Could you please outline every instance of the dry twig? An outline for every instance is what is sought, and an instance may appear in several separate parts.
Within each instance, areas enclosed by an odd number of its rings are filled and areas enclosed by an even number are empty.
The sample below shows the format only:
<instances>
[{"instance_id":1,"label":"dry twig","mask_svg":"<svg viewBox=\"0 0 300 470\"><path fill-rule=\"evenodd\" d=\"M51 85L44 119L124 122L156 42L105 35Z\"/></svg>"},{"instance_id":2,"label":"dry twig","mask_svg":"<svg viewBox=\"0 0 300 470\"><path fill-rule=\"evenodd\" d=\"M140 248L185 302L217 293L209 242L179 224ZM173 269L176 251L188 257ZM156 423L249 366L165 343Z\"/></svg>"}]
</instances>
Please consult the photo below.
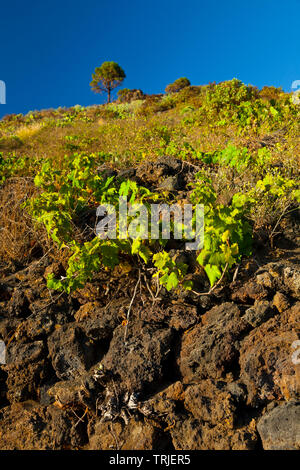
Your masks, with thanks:
<instances>
[{"instance_id":1,"label":"dry twig","mask_svg":"<svg viewBox=\"0 0 300 470\"><path fill-rule=\"evenodd\" d=\"M131 299L129 307L127 313L126 320L126 324L124 336L124 341L126 344L126 341L128 329L129 318L131 309L136 295L137 289L141 281L141 271L139 268L139 275L138 280L135 287L133 295Z\"/></svg>"}]
</instances>

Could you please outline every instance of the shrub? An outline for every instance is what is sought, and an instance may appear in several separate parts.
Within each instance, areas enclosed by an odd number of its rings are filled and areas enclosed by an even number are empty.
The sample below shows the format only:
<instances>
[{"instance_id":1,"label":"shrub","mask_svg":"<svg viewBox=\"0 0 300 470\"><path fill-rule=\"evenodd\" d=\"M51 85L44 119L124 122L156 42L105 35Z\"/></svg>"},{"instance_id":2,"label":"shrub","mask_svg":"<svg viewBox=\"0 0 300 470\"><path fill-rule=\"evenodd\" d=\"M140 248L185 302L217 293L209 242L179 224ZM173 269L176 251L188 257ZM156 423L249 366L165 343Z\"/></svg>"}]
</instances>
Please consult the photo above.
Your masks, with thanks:
<instances>
[{"instance_id":1,"label":"shrub","mask_svg":"<svg viewBox=\"0 0 300 470\"><path fill-rule=\"evenodd\" d=\"M229 81L222 82L216 85L213 85L208 89L206 97L207 102L210 106L215 108L219 110L224 107L232 107L236 105L239 105L243 102L251 100L257 93L254 87L247 86L237 79L235 78Z\"/></svg>"},{"instance_id":2,"label":"shrub","mask_svg":"<svg viewBox=\"0 0 300 470\"><path fill-rule=\"evenodd\" d=\"M174 95L173 94L173 99L178 103L184 103L189 102L194 105L198 106L200 105L201 95L204 94L205 87L203 86L189 86L184 88Z\"/></svg>"},{"instance_id":3,"label":"shrub","mask_svg":"<svg viewBox=\"0 0 300 470\"><path fill-rule=\"evenodd\" d=\"M247 192L234 194L233 202L238 201L248 212L248 217L254 223L254 228L259 229L263 228L268 234L271 240L274 234L274 228L282 218L289 212L299 207L300 197L299 183L294 180L284 177L279 172L267 173L265 177L257 181L256 185Z\"/></svg>"},{"instance_id":4,"label":"shrub","mask_svg":"<svg viewBox=\"0 0 300 470\"><path fill-rule=\"evenodd\" d=\"M138 89L131 89L125 88L123 89L118 91L117 96L118 94L118 101L122 103L129 103L133 101L139 100L143 100L145 97L145 95L142 90Z\"/></svg>"},{"instance_id":5,"label":"shrub","mask_svg":"<svg viewBox=\"0 0 300 470\"><path fill-rule=\"evenodd\" d=\"M137 114L143 116L147 116L151 114L157 113L158 111L162 111L161 107L160 106L161 99L163 95L159 94L160 95L147 95L144 101Z\"/></svg>"},{"instance_id":6,"label":"shrub","mask_svg":"<svg viewBox=\"0 0 300 470\"><path fill-rule=\"evenodd\" d=\"M165 92L168 93L176 93L185 88L189 86L190 86L190 81L185 77L183 77L176 80L171 84L167 85L166 89L165 87Z\"/></svg>"},{"instance_id":7,"label":"shrub","mask_svg":"<svg viewBox=\"0 0 300 470\"><path fill-rule=\"evenodd\" d=\"M271 104L274 104L277 99L278 101L281 97L282 98L284 92L283 91L281 87L277 88L272 86L264 86L259 92L259 97L263 99L267 100L271 102Z\"/></svg>"}]
</instances>

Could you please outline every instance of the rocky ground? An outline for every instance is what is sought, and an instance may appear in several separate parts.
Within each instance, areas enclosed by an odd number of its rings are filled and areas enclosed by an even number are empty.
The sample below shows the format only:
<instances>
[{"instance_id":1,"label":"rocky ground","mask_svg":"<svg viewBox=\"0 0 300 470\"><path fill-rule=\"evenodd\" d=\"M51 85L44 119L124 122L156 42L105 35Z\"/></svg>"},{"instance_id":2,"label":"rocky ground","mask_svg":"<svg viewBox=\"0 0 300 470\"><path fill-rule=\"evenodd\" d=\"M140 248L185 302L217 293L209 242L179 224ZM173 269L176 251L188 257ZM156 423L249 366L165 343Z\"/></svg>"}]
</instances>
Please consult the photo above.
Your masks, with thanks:
<instances>
[{"instance_id":1,"label":"rocky ground","mask_svg":"<svg viewBox=\"0 0 300 470\"><path fill-rule=\"evenodd\" d=\"M221 283L210 294L198 295L192 292L170 294L163 289L156 295L147 276L140 285L131 307L129 323L125 321L137 281L135 268L112 277L100 272L86 287L71 295L49 293L45 279L49 272L59 272L60 266L47 253L16 273L3 270L0 285L0 335L7 347L6 364L0 367L0 449L152 449L161 451L203 449L300 449L300 346L295 343L300 337L300 280L298 223L295 217L284 225L281 239L272 250L266 247L258 249L255 256L240 265L234 280ZM159 177L165 173L164 164L157 162L155 169L150 162L137 170L131 169L123 176L143 180L147 174L148 185L159 185ZM181 171L173 160L162 183L164 189L178 191L186 183L190 170Z\"/></svg>"}]
</instances>

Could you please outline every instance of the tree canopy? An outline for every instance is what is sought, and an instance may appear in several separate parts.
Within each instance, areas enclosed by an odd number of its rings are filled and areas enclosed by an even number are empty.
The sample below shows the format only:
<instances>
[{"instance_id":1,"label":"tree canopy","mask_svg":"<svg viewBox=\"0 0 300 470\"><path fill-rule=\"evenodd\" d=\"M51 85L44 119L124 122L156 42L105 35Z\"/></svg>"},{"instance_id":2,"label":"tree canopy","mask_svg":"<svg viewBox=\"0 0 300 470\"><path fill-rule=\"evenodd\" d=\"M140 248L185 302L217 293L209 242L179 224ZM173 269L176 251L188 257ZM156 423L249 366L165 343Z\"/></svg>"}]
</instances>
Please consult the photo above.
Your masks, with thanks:
<instances>
[{"instance_id":1,"label":"tree canopy","mask_svg":"<svg viewBox=\"0 0 300 470\"><path fill-rule=\"evenodd\" d=\"M96 67L95 71L92 75L92 80L90 84L91 87L94 92L98 93L107 92L107 101L110 102L111 98L111 91L116 88L122 83L126 76L124 71L116 62L110 61L105 61L100 67Z\"/></svg>"}]
</instances>

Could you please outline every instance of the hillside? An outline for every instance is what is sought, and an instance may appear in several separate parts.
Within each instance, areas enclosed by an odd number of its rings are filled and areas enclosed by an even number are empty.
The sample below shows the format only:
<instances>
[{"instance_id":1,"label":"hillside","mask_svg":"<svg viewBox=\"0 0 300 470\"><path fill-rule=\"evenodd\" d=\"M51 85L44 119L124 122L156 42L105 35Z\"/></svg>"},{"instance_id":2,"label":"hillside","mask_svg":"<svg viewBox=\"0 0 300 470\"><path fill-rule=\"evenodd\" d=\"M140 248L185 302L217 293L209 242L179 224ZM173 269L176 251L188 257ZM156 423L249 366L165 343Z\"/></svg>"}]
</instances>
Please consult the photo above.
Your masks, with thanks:
<instances>
[{"instance_id":1,"label":"hillside","mask_svg":"<svg viewBox=\"0 0 300 470\"><path fill-rule=\"evenodd\" d=\"M300 296L299 179L300 135L299 104L293 103L291 95L273 87L255 88L235 80L198 87L188 85L179 92L147 96L137 90L120 94L120 99L110 104L31 112L26 115L7 115L0 122L1 239L0 244L0 337L7 345L6 363L0 367L0 449L7 449L227 449L299 449L300 363L298 356L300 333ZM96 236L97 207L106 203L117 208L120 197L126 197L129 204L143 203L149 211L152 204L204 206L204 247L200 250L186 250L185 239L176 239L176 221L171 217L171 239L120 237L106 239ZM121 229L117 216L117 235Z\"/></svg>"}]
</instances>

